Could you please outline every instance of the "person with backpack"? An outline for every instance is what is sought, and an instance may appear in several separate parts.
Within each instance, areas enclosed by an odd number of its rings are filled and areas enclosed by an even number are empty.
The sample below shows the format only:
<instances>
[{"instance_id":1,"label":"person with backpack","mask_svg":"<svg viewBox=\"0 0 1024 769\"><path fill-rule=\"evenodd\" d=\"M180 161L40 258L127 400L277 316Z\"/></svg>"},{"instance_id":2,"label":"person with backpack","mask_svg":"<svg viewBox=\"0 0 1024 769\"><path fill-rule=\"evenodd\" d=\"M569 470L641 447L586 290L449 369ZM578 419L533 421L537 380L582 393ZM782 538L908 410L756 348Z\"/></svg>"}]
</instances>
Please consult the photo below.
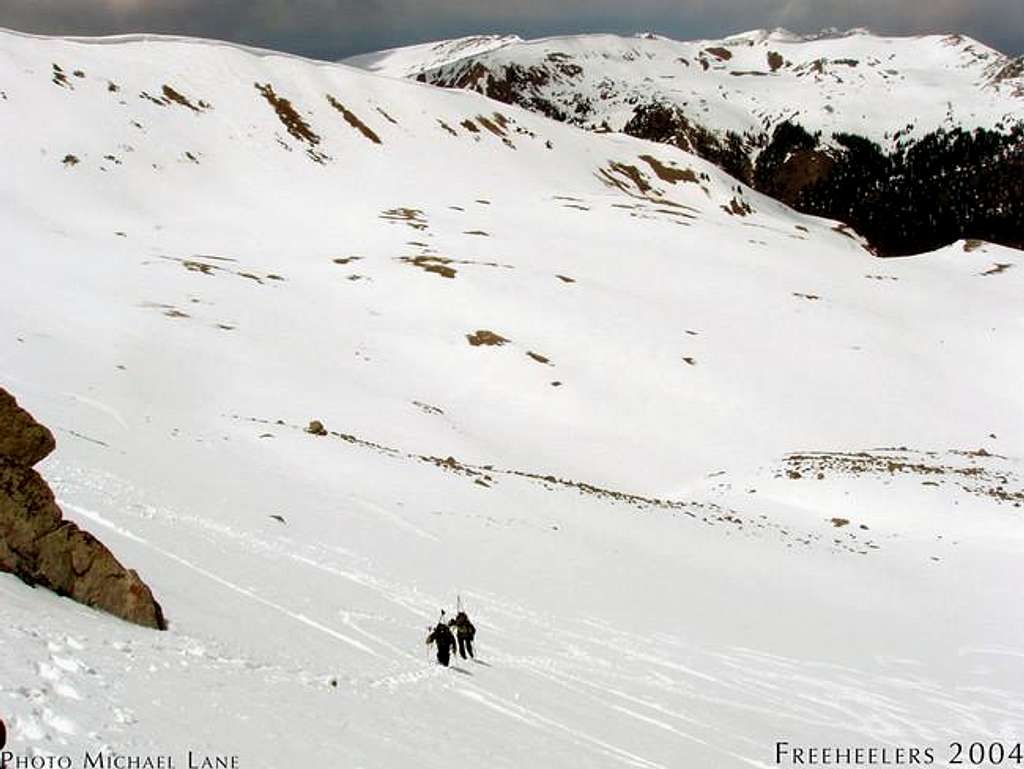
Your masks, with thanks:
<instances>
[{"instance_id":1,"label":"person with backpack","mask_svg":"<svg viewBox=\"0 0 1024 769\"><path fill-rule=\"evenodd\" d=\"M440 620L435 628L431 631L427 637L426 642L428 646L433 643L437 645L436 653L438 663L446 667L449 666L449 661L450 655L456 644L455 639L448 627Z\"/></svg>"},{"instance_id":2,"label":"person with backpack","mask_svg":"<svg viewBox=\"0 0 1024 769\"><path fill-rule=\"evenodd\" d=\"M460 610L454 619L449 622L449 626L455 628L456 634L458 641L458 650L460 655L463 659L467 659L467 651L470 658L474 658L473 646L473 642L475 635L475 627L469 619L465 611Z\"/></svg>"}]
</instances>

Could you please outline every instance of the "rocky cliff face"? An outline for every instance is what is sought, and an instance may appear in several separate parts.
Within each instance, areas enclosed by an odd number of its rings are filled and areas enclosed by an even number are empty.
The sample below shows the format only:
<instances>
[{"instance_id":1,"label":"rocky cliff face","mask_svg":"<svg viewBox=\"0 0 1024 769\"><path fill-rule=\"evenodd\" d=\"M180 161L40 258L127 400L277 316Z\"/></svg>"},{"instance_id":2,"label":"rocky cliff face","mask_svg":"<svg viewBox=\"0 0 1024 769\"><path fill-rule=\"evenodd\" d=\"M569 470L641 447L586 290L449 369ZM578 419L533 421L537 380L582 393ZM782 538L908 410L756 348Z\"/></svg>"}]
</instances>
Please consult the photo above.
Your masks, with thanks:
<instances>
[{"instance_id":1,"label":"rocky cliff face","mask_svg":"<svg viewBox=\"0 0 1024 769\"><path fill-rule=\"evenodd\" d=\"M125 568L99 540L73 523L65 520L46 481L32 468L55 448L55 440L51 432L17 404L14 397L0 387L0 570L14 574L30 585L42 586L89 606L105 611L133 623L157 629L166 629L166 623L160 606L136 572Z\"/></svg>"}]
</instances>

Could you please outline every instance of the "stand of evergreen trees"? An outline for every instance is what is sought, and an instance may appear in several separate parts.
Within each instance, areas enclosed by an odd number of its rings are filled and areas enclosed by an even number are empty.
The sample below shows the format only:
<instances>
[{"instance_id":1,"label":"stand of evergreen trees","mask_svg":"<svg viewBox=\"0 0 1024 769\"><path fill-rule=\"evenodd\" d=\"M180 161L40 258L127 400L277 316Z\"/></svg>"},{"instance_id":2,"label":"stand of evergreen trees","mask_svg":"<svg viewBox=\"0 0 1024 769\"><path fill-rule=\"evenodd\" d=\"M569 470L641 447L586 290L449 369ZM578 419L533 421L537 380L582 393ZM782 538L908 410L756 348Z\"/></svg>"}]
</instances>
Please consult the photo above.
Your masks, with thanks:
<instances>
[{"instance_id":1,"label":"stand of evergreen trees","mask_svg":"<svg viewBox=\"0 0 1024 769\"><path fill-rule=\"evenodd\" d=\"M833 136L839 147L823 150L828 170L807 181L787 202L803 212L839 220L856 228L882 256L901 256L929 251L963 238L976 238L1024 249L1024 126L1018 125L1007 133L985 130L942 129L887 154L876 143L850 133ZM754 186L769 194L787 163L809 151L817 151L820 139L792 123L778 126L768 146L757 161Z\"/></svg>"},{"instance_id":2,"label":"stand of evergreen trees","mask_svg":"<svg viewBox=\"0 0 1024 769\"><path fill-rule=\"evenodd\" d=\"M771 136L712 132L687 118L680 108L668 105L650 104L638 106L623 132L645 139L672 144L700 155L742 181L802 212L838 220L851 226L868 239L880 256L900 256L930 251L962 238L986 240L1024 249L1024 125L1019 123L1009 131L941 129L912 142L905 141L891 154L864 137L851 134L835 134L833 146L822 146L820 134L812 134L791 121L776 126Z\"/></svg>"}]
</instances>

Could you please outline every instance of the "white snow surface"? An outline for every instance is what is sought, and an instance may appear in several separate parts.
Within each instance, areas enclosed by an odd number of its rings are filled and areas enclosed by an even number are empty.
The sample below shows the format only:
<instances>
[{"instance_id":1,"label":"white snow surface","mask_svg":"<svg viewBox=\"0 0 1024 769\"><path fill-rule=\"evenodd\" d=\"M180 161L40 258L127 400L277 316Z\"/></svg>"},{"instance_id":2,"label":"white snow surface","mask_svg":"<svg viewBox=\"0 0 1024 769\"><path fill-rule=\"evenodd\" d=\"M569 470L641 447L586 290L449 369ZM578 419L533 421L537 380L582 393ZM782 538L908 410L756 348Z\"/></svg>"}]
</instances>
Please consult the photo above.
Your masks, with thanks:
<instances>
[{"instance_id":1,"label":"white snow surface","mask_svg":"<svg viewBox=\"0 0 1024 769\"><path fill-rule=\"evenodd\" d=\"M1024 720L1022 461L1024 457L1024 268L1019 251L966 242L912 258L879 261L833 222L802 216L744 187L693 155L614 134L596 135L466 93L202 41L139 39L104 45L0 33L0 231L3 235L0 382L57 435L58 450L40 465L68 517L96 534L152 587L171 623L166 633L142 630L0 574L0 715L8 725L9 749L26 755L137 754L236 754L242 767L736 767L773 765L776 739L799 745L929 745L941 752L950 740L1020 740ZM478 628L479 660L444 669L430 661L424 631L460 594ZM308 128L287 129L264 94L286 99ZM504 345L469 344L481 329L508 339ZM302 429L318 418L332 434L318 438Z\"/></svg>"},{"instance_id":2,"label":"white snow surface","mask_svg":"<svg viewBox=\"0 0 1024 769\"><path fill-rule=\"evenodd\" d=\"M477 35L400 47L348 57L342 61L348 65L396 77L408 77L426 69L443 66L467 57L482 54L523 40L516 35Z\"/></svg>"},{"instance_id":3,"label":"white snow surface","mask_svg":"<svg viewBox=\"0 0 1024 769\"><path fill-rule=\"evenodd\" d=\"M677 106L693 121L711 130L770 135L778 123L791 119L829 142L834 133L856 133L890 148L941 128L1007 129L1024 118L1024 71L1020 62L964 35L901 37L881 37L864 30L804 36L780 29L752 31L718 40L679 41L656 35L577 35L511 42L439 64L424 45L348 60L354 66L371 66L377 73L408 77L424 72L429 81L459 79L482 65L492 77L512 66L523 72L543 73L543 83L519 83L518 88L559 108L572 123L589 128L607 127L618 132L631 119L638 104L658 103ZM488 81L471 78L483 88Z\"/></svg>"}]
</instances>

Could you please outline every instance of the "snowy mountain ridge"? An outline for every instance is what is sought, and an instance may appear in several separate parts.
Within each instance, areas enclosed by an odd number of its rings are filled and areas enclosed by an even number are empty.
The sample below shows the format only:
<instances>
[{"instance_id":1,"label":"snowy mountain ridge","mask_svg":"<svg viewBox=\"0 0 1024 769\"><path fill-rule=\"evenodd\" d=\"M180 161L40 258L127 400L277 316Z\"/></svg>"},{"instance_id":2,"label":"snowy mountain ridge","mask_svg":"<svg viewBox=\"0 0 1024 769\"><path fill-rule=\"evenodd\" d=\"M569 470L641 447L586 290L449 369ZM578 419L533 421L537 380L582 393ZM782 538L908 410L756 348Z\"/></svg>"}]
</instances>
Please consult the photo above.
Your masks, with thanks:
<instances>
[{"instance_id":1,"label":"snowy mountain ridge","mask_svg":"<svg viewBox=\"0 0 1024 769\"><path fill-rule=\"evenodd\" d=\"M587 131L476 94L206 41L139 38L106 44L0 33L0 230L3 234L0 383L57 436L57 450L38 466L67 518L93 531L149 584L167 615L167 632L145 631L0 574L0 714L9 729L7 749L26 756L135 755L238 755L240 766L511 767L771 766L778 738L797 744L945 745L952 739L1011 740L1024 722L1018 589L1024 545L1024 337L1021 252L971 239L908 259L880 260L837 221L801 215L679 147ZM480 659L440 668L425 645L426 629L460 597L477 627Z\"/></svg>"},{"instance_id":2,"label":"snowy mountain ridge","mask_svg":"<svg viewBox=\"0 0 1024 769\"><path fill-rule=\"evenodd\" d=\"M810 131L853 132L887 144L950 124L991 127L1008 120L1021 120L1021 105L1012 95L1021 83L1019 75L996 83L994 76L1014 60L968 37L957 35L900 38L876 36L862 29L803 36L778 29L750 31L718 40L678 41L658 36L574 35L508 43L439 65L423 60L417 73L428 82L492 93L499 90L510 68L530 75L516 100L542 100L573 124L593 129L605 125L620 132L640 101L688 106L688 114L713 130L744 132L769 130L783 120L796 119ZM413 75L411 49L398 71L380 62L374 71L399 76ZM900 111L891 110L891 100L898 100Z\"/></svg>"},{"instance_id":3,"label":"snowy mountain ridge","mask_svg":"<svg viewBox=\"0 0 1024 769\"><path fill-rule=\"evenodd\" d=\"M465 37L396 48L352 56L342 61L348 65L396 77L406 77L417 74L421 70L445 65L467 57L484 53L509 45L522 42L522 38L515 35L483 35Z\"/></svg>"},{"instance_id":4,"label":"snowy mountain ridge","mask_svg":"<svg viewBox=\"0 0 1024 769\"><path fill-rule=\"evenodd\" d=\"M579 35L513 43L435 67L424 62L415 78L445 87L467 89L591 130L620 132L694 152L747 184L805 213L838 219L865 236L879 255L900 256L928 251L959 239L983 239L1021 248L1024 221L1024 67L1017 61L962 35L885 38L860 30L806 37L782 31L759 30L714 41L682 42L656 36ZM402 58L405 74L415 53L410 51Z\"/></svg>"}]
</instances>

